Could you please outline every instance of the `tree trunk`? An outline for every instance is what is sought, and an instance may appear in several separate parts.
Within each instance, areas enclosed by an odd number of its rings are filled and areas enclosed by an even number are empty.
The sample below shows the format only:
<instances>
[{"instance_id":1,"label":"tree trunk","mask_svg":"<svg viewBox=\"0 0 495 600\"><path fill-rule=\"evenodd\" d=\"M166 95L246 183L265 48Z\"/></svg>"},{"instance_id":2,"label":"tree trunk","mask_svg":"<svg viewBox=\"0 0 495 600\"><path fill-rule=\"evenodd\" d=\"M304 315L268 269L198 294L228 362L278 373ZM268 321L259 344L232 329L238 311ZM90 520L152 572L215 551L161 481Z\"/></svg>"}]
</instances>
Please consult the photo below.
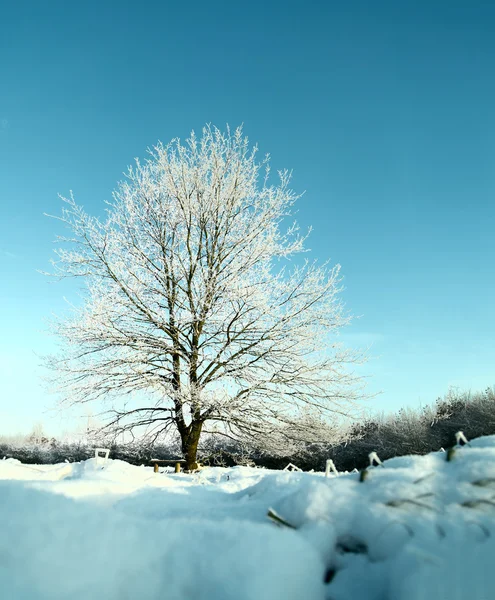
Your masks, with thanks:
<instances>
[{"instance_id":1,"label":"tree trunk","mask_svg":"<svg viewBox=\"0 0 495 600\"><path fill-rule=\"evenodd\" d=\"M197 451L203 424L203 421L194 421L188 426L181 431L180 430L183 454L186 461L185 469L191 471L198 469L197 458Z\"/></svg>"}]
</instances>

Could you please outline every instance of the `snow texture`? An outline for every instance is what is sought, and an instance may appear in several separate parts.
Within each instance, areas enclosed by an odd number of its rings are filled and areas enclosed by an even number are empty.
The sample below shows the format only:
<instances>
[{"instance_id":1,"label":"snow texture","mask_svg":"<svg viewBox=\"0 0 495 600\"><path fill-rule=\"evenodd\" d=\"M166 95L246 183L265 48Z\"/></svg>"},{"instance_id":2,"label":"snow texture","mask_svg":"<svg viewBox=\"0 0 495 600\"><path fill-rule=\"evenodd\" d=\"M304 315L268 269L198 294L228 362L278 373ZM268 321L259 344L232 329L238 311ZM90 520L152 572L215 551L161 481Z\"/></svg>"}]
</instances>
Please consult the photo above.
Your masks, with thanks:
<instances>
[{"instance_id":1,"label":"snow texture","mask_svg":"<svg viewBox=\"0 0 495 600\"><path fill-rule=\"evenodd\" d=\"M10 600L81 599L134 599L257 600L261 599L308 600L486 600L495 598L495 581L490 570L495 561L495 436L477 439L453 452L394 458L368 470L365 479L356 473L325 476L321 473L279 472L245 467L208 468L194 475L176 474L165 468L156 475L151 467L137 467L115 460L32 467L11 459L0 461L0 596ZM283 526L266 517L270 508L287 525Z\"/></svg>"}]
</instances>

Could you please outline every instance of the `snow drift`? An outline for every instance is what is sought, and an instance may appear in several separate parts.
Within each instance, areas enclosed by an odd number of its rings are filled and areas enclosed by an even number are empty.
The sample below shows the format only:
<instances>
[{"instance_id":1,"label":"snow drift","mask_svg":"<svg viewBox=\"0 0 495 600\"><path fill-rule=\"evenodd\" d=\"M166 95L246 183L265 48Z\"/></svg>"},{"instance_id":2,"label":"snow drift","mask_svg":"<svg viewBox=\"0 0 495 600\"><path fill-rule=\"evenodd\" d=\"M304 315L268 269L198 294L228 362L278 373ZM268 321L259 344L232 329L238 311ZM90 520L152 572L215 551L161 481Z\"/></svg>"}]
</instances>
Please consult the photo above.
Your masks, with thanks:
<instances>
[{"instance_id":1,"label":"snow drift","mask_svg":"<svg viewBox=\"0 0 495 600\"><path fill-rule=\"evenodd\" d=\"M495 597L495 583L489 572L495 560L495 435L448 452L396 458L367 470L365 478L357 472L324 478L323 474L278 472L244 467L207 469L195 475L153 473L153 469L111 460L97 463L94 459L79 463L48 466L27 466L13 460L0 461L0 587L3 598L32 600L59 599L199 599L362 600L487 599ZM267 518L269 508L280 518L279 527Z\"/></svg>"}]
</instances>

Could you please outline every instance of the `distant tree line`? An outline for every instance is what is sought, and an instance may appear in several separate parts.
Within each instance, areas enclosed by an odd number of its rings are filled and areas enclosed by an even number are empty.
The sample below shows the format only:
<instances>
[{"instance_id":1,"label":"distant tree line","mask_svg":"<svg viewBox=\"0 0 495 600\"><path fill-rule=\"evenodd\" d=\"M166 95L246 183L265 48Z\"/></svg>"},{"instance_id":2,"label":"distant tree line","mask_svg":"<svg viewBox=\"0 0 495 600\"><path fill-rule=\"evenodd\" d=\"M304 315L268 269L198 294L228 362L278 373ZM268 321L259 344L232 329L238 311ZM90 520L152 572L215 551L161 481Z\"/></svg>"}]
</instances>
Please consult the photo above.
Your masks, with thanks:
<instances>
[{"instance_id":1,"label":"distant tree line","mask_svg":"<svg viewBox=\"0 0 495 600\"><path fill-rule=\"evenodd\" d=\"M384 417L370 417L359 423L353 424L341 432L340 440L325 444L309 444L295 455L275 456L254 447L248 447L211 436L205 438L199 452L200 460L203 464L216 466L254 465L275 469L283 469L290 461L304 470L324 470L326 460L331 457L339 471L350 471L355 468L360 469L368 465L368 454L375 450L382 460L398 456L411 454L420 455L452 446L456 431L462 430L468 439L495 434L495 389L489 388L483 392L474 393L452 390L433 404L418 411L402 409L395 414ZM180 443L148 444L140 441L124 444L98 438L89 438L76 442L63 442L34 434L23 439L0 439L0 458L15 458L26 464L52 464L66 461L75 462L94 457L94 446L103 445L110 448L110 457L136 465L149 464L152 458L175 458L181 455Z\"/></svg>"},{"instance_id":2,"label":"distant tree line","mask_svg":"<svg viewBox=\"0 0 495 600\"><path fill-rule=\"evenodd\" d=\"M420 410L401 409L395 414L385 417L371 417L362 422L352 425L340 443L324 447L308 447L304 455L294 458L293 462L304 469L323 470L327 458L332 458L338 470L349 471L355 468L362 469L369 464L368 454L375 450L382 460L405 455L421 455L454 445L456 431L462 430L468 439L495 434L495 388L487 388L484 392L474 393L451 390L442 398L438 398L435 403Z\"/></svg>"}]
</instances>

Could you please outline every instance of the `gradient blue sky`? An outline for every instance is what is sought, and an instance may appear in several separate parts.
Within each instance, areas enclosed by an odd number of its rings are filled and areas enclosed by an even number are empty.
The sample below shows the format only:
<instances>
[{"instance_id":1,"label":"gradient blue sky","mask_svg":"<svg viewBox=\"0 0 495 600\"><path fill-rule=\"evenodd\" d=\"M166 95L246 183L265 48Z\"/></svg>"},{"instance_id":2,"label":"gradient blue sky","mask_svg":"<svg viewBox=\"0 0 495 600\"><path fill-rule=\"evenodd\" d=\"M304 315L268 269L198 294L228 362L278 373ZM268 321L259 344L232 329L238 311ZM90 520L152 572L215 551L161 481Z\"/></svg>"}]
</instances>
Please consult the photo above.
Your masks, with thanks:
<instances>
[{"instance_id":1,"label":"gradient blue sky","mask_svg":"<svg viewBox=\"0 0 495 600\"><path fill-rule=\"evenodd\" d=\"M47 269L59 225L42 213L59 214L61 203L56 194L72 191L89 212L99 213L128 164L154 143L188 135L208 122L221 126L243 124L250 140L272 155L274 167L294 169L294 189L307 192L299 203L298 221L315 227L309 244L315 256L341 263L345 280L344 298L350 311L362 316L342 338L353 345L373 344L374 359L367 365L371 390L384 390L371 406L386 411L429 403L453 385L474 390L495 384L494 258L495 202L495 3L473 1L225 2L48 2L2 2L0 15L0 433L28 431L37 420L54 433L73 427L73 418L45 412L56 400L41 388L38 354L49 351L54 342L43 333L45 317L64 308L63 296L74 297L73 284L51 284L35 270Z\"/></svg>"}]
</instances>

